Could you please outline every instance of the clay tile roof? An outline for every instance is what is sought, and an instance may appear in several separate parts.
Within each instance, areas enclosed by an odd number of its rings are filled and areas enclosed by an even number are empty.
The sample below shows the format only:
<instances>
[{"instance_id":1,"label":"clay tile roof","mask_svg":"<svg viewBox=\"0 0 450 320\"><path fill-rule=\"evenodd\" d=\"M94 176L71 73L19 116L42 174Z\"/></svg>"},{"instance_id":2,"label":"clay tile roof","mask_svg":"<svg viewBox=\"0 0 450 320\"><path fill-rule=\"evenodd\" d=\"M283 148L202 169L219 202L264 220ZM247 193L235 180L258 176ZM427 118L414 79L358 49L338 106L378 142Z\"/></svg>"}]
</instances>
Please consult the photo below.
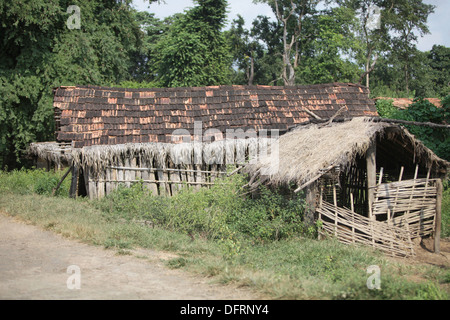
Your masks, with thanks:
<instances>
[{"instance_id":1,"label":"clay tile roof","mask_svg":"<svg viewBox=\"0 0 450 320\"><path fill-rule=\"evenodd\" d=\"M385 100L392 100L393 105L398 108L400 109L404 109L408 107L408 106L412 104L414 99L406 98L396 98L382 97L378 97L374 99L376 100L380 100L378 99ZM441 104L441 100L437 98L425 98L425 100L427 100L438 108L442 106Z\"/></svg>"},{"instance_id":2,"label":"clay tile roof","mask_svg":"<svg viewBox=\"0 0 450 320\"><path fill-rule=\"evenodd\" d=\"M79 147L102 144L140 143L151 142L172 142L172 134L176 128L193 136L195 121L201 121L203 131L210 129L217 129L225 134L226 129L254 129L258 131L262 129L278 129L284 131L293 126L308 121L312 117L304 110L307 109L322 118L326 119L334 115L341 107L347 106L341 117L377 116L376 108L367 88L359 85L344 83L331 83L331 84L288 86L244 86L240 85L203 87L135 89L100 87L95 86L59 87L54 89L54 105L57 128L57 142L72 142L74 147Z\"/></svg>"}]
</instances>

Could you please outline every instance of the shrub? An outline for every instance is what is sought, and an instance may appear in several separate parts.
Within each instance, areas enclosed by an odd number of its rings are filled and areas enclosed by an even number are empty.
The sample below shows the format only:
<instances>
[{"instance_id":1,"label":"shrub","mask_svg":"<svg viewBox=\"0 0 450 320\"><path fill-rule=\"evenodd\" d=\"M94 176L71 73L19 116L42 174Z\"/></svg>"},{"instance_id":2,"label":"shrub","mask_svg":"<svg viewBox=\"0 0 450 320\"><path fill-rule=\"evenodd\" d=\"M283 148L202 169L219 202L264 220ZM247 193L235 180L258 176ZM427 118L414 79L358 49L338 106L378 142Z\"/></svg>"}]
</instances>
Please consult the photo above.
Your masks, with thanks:
<instances>
[{"instance_id":1,"label":"shrub","mask_svg":"<svg viewBox=\"0 0 450 320\"><path fill-rule=\"evenodd\" d=\"M64 171L47 171L43 169L21 169L19 170L14 170L9 172L5 171L0 171L0 181L3 181L0 185L0 192L12 192L18 194L30 194L35 193L45 195L51 195L64 173ZM59 188L57 195L68 196L71 177L70 179L70 173Z\"/></svg>"},{"instance_id":2,"label":"shrub","mask_svg":"<svg viewBox=\"0 0 450 320\"><path fill-rule=\"evenodd\" d=\"M392 100L378 100L376 105L379 115L385 118L398 119L421 122L429 122L441 124L450 122L450 95L442 100L442 107L438 108L428 101L421 98L416 98L408 108L404 109L399 109L393 106ZM450 133L448 129L438 128L433 128L424 126L406 125L407 129L440 157L447 160L450 160Z\"/></svg>"},{"instance_id":3,"label":"shrub","mask_svg":"<svg viewBox=\"0 0 450 320\"><path fill-rule=\"evenodd\" d=\"M217 179L215 184L210 188L203 188L196 190L186 186L172 197L154 196L147 192L141 183L136 183L130 188L121 187L106 197L97 201L97 205L109 219L144 220L156 225L167 229L180 231L189 235L193 238L197 236L202 238L219 240L229 247L236 251L241 240L249 240L255 242L262 242L290 238L303 232L303 226L302 221L304 205L303 200L297 199L293 200L285 198L279 191L262 188L259 195L253 198L248 195L242 195L244 192L243 187L246 181L244 177L239 175L235 175L224 179Z\"/></svg>"}]
</instances>

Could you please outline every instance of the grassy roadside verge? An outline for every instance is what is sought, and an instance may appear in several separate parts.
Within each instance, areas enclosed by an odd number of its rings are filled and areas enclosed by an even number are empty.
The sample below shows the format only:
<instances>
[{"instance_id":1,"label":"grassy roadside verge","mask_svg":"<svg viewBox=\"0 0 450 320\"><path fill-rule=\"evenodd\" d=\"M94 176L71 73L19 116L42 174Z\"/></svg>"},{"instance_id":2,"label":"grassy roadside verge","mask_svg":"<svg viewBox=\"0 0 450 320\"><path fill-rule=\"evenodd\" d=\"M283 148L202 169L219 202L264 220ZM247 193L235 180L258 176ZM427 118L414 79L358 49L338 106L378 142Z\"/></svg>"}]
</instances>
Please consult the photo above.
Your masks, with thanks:
<instances>
[{"instance_id":1,"label":"grassy roadside verge","mask_svg":"<svg viewBox=\"0 0 450 320\"><path fill-rule=\"evenodd\" d=\"M139 199L140 194L132 192L106 199L102 202L79 199L75 200L63 196L53 197L45 194L37 195L34 188L27 188L25 193L19 192L26 183L14 190L10 187L0 190L0 210L18 218L73 239L115 250L119 253L125 253L130 249L139 247L173 252L178 256L166 262L170 268L180 268L209 277L211 281L226 284L230 283L247 287L271 299L448 299L448 293L445 289L450 281L449 270L430 266L413 266L396 263L369 249L346 246L331 240L319 241L303 236L293 236L271 241L256 241L251 238L215 238L189 235L188 229L166 228L147 224L138 219L128 219L130 212L134 210L142 210L141 205L149 203L147 198ZM371 265L379 265L381 272L381 290L369 290L366 285L369 275L366 270ZM265 225L259 236L268 232L270 226ZM189 206L185 205L172 212L182 212ZM130 203L130 196L134 207L123 207L124 203ZM206 202L211 206L211 198L201 195ZM5 182L7 177L0 178L0 182ZM116 208L127 209L122 212ZM180 197L183 202L188 199ZM173 226L175 220L170 220Z\"/></svg>"}]
</instances>

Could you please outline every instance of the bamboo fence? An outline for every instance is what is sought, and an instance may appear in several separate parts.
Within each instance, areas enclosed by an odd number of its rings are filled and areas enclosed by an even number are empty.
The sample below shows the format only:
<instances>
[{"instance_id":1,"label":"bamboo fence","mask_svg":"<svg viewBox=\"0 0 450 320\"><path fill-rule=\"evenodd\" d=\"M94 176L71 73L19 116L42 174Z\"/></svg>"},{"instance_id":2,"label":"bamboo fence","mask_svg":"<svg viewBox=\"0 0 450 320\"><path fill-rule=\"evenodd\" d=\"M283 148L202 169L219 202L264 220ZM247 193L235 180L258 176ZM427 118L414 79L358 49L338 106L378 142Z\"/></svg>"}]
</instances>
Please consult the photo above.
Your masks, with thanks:
<instances>
[{"instance_id":1,"label":"bamboo fence","mask_svg":"<svg viewBox=\"0 0 450 320\"><path fill-rule=\"evenodd\" d=\"M414 249L409 230L401 226L396 226L390 223L377 221L355 213L348 209L339 207L323 200L317 211L322 225L320 232L320 236L334 236L341 242L348 244L361 244L371 246L394 256L407 257L415 255Z\"/></svg>"},{"instance_id":2,"label":"bamboo fence","mask_svg":"<svg viewBox=\"0 0 450 320\"><path fill-rule=\"evenodd\" d=\"M402 167L397 181L393 182L382 183L384 175L381 167L378 176L378 182L374 188L375 199L371 209L372 216L366 217L355 212L355 202L353 194L354 189L347 190L345 196L349 195L350 210L343 205L339 206L336 195L336 188L333 184L333 204L327 201L331 198L321 191L320 202L317 211L323 226L320 235L333 235L340 241L346 243L359 243L372 246L395 256L408 256L415 255L412 242L414 238L435 234L438 190L439 179L430 179L430 170L425 178L418 178L418 166L415 168L414 179L402 180L404 167ZM354 183L349 183L350 180L346 180L346 187L351 187ZM356 176L353 171L350 176Z\"/></svg>"},{"instance_id":3,"label":"bamboo fence","mask_svg":"<svg viewBox=\"0 0 450 320\"><path fill-rule=\"evenodd\" d=\"M376 218L381 217L384 219L391 220L394 225L401 225L405 219L408 223L412 238L427 236L434 232L437 194L436 185L436 179L423 178L421 179L415 179L379 184L375 189L376 199L373 206L373 213Z\"/></svg>"}]
</instances>

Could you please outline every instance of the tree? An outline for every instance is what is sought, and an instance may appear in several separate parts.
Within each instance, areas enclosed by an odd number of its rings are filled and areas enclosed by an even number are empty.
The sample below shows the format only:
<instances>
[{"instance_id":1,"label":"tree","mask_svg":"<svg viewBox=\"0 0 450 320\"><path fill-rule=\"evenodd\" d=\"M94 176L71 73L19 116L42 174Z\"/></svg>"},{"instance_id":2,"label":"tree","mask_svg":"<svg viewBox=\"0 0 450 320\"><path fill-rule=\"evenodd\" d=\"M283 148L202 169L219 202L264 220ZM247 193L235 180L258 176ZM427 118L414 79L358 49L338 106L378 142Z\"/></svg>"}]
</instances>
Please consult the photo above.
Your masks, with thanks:
<instances>
[{"instance_id":1,"label":"tree","mask_svg":"<svg viewBox=\"0 0 450 320\"><path fill-rule=\"evenodd\" d=\"M409 92L410 88L410 83L411 63L417 50L416 45L418 37L417 32L422 36L425 34L429 33L427 22L428 17L434 10L434 6L425 3L421 0L389 0L391 8L387 12L385 22L390 28L393 34L391 40L393 50L392 54L398 56L398 61L402 63L402 66L404 78L404 87L406 92Z\"/></svg>"},{"instance_id":2,"label":"tree","mask_svg":"<svg viewBox=\"0 0 450 320\"><path fill-rule=\"evenodd\" d=\"M434 45L431 50L427 55L428 61L433 73L433 78L432 82L437 94L442 97L446 96L450 91L450 48L440 45Z\"/></svg>"},{"instance_id":3,"label":"tree","mask_svg":"<svg viewBox=\"0 0 450 320\"><path fill-rule=\"evenodd\" d=\"M138 83L144 83L157 85L157 70L155 62L158 58L158 51L157 44L168 31L176 16L169 17L163 20L156 18L155 14L145 11L134 13L136 22L138 23L143 33L142 44L139 51L136 52L134 57L132 58L133 64L130 71L132 79Z\"/></svg>"},{"instance_id":4,"label":"tree","mask_svg":"<svg viewBox=\"0 0 450 320\"><path fill-rule=\"evenodd\" d=\"M24 157L28 143L35 141L45 141L54 139L53 101L52 88L62 85L81 85L85 84L106 85L129 79L129 71L133 64L132 57L139 50L142 34L133 16L129 1L123 2L100 0L93 1L81 0L77 1L39 0L23 2L0 0L0 39L2 46L0 53L0 168L12 168L23 165L26 161ZM69 29L67 22L74 13L66 10L72 4L77 5L81 14L79 28Z\"/></svg>"},{"instance_id":5,"label":"tree","mask_svg":"<svg viewBox=\"0 0 450 320\"><path fill-rule=\"evenodd\" d=\"M283 65L280 77L283 81L285 85L293 85L295 82L295 69L299 63L299 41L302 35L304 23L308 17L317 13L316 7L322 0L259 0L270 5L275 15L278 23L282 31L282 50L280 53L282 57Z\"/></svg>"},{"instance_id":6,"label":"tree","mask_svg":"<svg viewBox=\"0 0 450 320\"><path fill-rule=\"evenodd\" d=\"M170 87L185 86L201 86L223 84L228 83L230 77L231 61L231 55L222 29L225 25L227 0L196 0L197 5L175 19L168 32L159 42L157 47L160 53L158 61L158 77L161 85Z\"/></svg>"},{"instance_id":7,"label":"tree","mask_svg":"<svg viewBox=\"0 0 450 320\"><path fill-rule=\"evenodd\" d=\"M365 79L365 84L368 88L370 85L370 75L374 70L381 53L385 51L388 47L389 31L384 21L386 13L390 8L386 6L385 0L337 0L336 2L341 5L354 11L354 13L358 18L359 24L355 26L355 33L360 40L361 46L358 46L359 55L358 59L363 66L364 71L360 76L358 83L362 83Z\"/></svg>"},{"instance_id":8,"label":"tree","mask_svg":"<svg viewBox=\"0 0 450 320\"><path fill-rule=\"evenodd\" d=\"M360 70L355 61L357 49L361 44L351 31L356 27L357 23L353 10L342 6L326 9L320 14L312 18L310 22L306 27L312 35L311 40L301 42L301 50L299 54L302 64L296 69L296 82L308 84L316 83L337 82L355 82L358 78Z\"/></svg>"}]
</instances>

